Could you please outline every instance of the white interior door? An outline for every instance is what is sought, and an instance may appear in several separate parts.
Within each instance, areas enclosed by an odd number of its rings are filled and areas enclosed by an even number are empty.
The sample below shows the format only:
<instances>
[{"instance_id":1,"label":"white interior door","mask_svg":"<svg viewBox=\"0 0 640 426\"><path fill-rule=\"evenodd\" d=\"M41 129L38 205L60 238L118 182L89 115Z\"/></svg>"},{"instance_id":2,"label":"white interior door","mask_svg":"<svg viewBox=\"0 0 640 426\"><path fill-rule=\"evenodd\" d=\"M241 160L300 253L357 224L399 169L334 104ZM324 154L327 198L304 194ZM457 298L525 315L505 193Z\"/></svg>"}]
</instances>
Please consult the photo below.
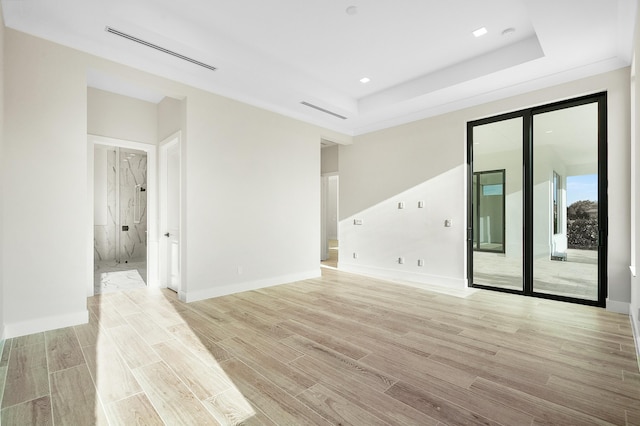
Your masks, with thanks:
<instances>
[{"instance_id":1,"label":"white interior door","mask_svg":"<svg viewBox=\"0 0 640 426\"><path fill-rule=\"evenodd\" d=\"M165 253L164 266L165 271L164 276L166 286L179 293L180 287L180 210L180 143L175 143L166 149L165 198L166 205L164 202L165 217L163 234L166 241L165 247L166 247Z\"/></svg>"}]
</instances>

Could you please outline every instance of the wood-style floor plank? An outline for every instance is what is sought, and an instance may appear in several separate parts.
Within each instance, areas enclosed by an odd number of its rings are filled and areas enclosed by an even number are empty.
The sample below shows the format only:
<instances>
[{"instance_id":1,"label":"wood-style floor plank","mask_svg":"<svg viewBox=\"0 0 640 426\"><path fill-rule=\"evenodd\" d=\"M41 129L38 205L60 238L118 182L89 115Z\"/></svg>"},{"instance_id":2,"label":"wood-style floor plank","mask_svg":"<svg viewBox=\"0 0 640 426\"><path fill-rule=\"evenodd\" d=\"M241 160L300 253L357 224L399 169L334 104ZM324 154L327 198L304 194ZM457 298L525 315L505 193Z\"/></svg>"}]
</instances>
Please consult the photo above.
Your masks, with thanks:
<instances>
[{"instance_id":1,"label":"wood-style floor plank","mask_svg":"<svg viewBox=\"0 0 640 426\"><path fill-rule=\"evenodd\" d=\"M538 396L532 395L486 379L480 378L469 387L477 394L486 396L487 398L496 399L500 401L504 404L534 416L534 420L533 424L540 425L583 425L587 426L596 425L612 425L610 423L583 413L570 407L566 407L560 404Z\"/></svg>"},{"instance_id":2,"label":"wood-style floor plank","mask_svg":"<svg viewBox=\"0 0 640 426\"><path fill-rule=\"evenodd\" d=\"M85 363L81 348L75 332L71 327L64 328L45 332L45 339L49 373L77 366Z\"/></svg>"},{"instance_id":3,"label":"wood-style floor plank","mask_svg":"<svg viewBox=\"0 0 640 426\"><path fill-rule=\"evenodd\" d=\"M85 346L96 345L98 341L101 332L98 319L90 310L89 314L89 318L87 323L76 326L73 327L81 347Z\"/></svg>"},{"instance_id":4,"label":"wood-style floor plank","mask_svg":"<svg viewBox=\"0 0 640 426\"><path fill-rule=\"evenodd\" d=\"M151 345L173 339L172 335L164 329L154 323L150 317L143 313L140 312L124 317L129 324L144 340L147 344Z\"/></svg>"},{"instance_id":5,"label":"wood-style floor plank","mask_svg":"<svg viewBox=\"0 0 640 426\"><path fill-rule=\"evenodd\" d=\"M127 324L116 327L113 327L107 330L107 334L115 343L118 350L131 369L159 361L158 357L151 348L132 327Z\"/></svg>"},{"instance_id":6,"label":"wood-style floor plank","mask_svg":"<svg viewBox=\"0 0 640 426\"><path fill-rule=\"evenodd\" d=\"M127 365L118 352L113 350L113 341L106 337L103 337L97 346L86 346L82 348L93 381L104 404L106 404L126 398L142 391Z\"/></svg>"},{"instance_id":7,"label":"wood-style floor plank","mask_svg":"<svg viewBox=\"0 0 640 426\"><path fill-rule=\"evenodd\" d=\"M242 395L277 424L290 425L330 425L329 421L323 418L303 403L280 388L240 361L233 359L223 363L223 367Z\"/></svg>"},{"instance_id":8,"label":"wood-style floor plank","mask_svg":"<svg viewBox=\"0 0 640 426\"><path fill-rule=\"evenodd\" d=\"M45 396L6 408L1 411L0 424L9 425L36 425L38 426L53 425L50 396Z\"/></svg>"},{"instance_id":9,"label":"wood-style floor plank","mask_svg":"<svg viewBox=\"0 0 640 426\"><path fill-rule=\"evenodd\" d=\"M49 381L45 347L43 338L39 343L24 346L12 347L9 358L2 404L3 408L35 399L41 397L49 395Z\"/></svg>"},{"instance_id":10,"label":"wood-style floor plank","mask_svg":"<svg viewBox=\"0 0 640 426\"><path fill-rule=\"evenodd\" d=\"M439 426L464 424L503 425L640 425L640 376L629 318L597 308L486 291L444 292L440 289L425 290L323 268L324 277L186 304L179 301L175 293L165 290L143 289L88 298L89 324L6 340L0 359L0 393L3 424L111 424L173 424L280 425L368 424Z\"/></svg>"},{"instance_id":11,"label":"wood-style floor plank","mask_svg":"<svg viewBox=\"0 0 640 426\"><path fill-rule=\"evenodd\" d=\"M221 343L227 350L241 360L247 365L257 371L261 371L262 375L292 395L297 395L315 384L315 380L283 363L271 356L262 352L243 339L237 338L224 340Z\"/></svg>"},{"instance_id":12,"label":"wood-style floor plank","mask_svg":"<svg viewBox=\"0 0 640 426\"><path fill-rule=\"evenodd\" d=\"M301 393L298 398L333 424L339 424L345 426L349 425L388 426L388 423L380 419L368 411L356 405L350 403L350 401L338 394L328 389L321 384L317 384Z\"/></svg>"},{"instance_id":13,"label":"wood-style floor plank","mask_svg":"<svg viewBox=\"0 0 640 426\"><path fill-rule=\"evenodd\" d=\"M217 422L197 398L162 360L133 370L135 376L153 405L165 423L173 425L217 425Z\"/></svg>"},{"instance_id":14,"label":"wood-style floor plank","mask_svg":"<svg viewBox=\"0 0 640 426\"><path fill-rule=\"evenodd\" d=\"M308 358L312 358L324 364L325 369L332 369L338 374L348 377L353 380L362 382L380 391L384 391L397 382L397 378L390 376L363 363L354 360L328 348L303 337L295 335L283 340L289 345L307 355L292 362L291 364L304 371L309 371L304 367L309 365Z\"/></svg>"},{"instance_id":15,"label":"wood-style floor plank","mask_svg":"<svg viewBox=\"0 0 640 426\"><path fill-rule=\"evenodd\" d=\"M11 339L11 343L10 348L17 348L31 345L42 344L45 342L45 337L43 332L24 336L22 336Z\"/></svg>"},{"instance_id":16,"label":"wood-style floor plank","mask_svg":"<svg viewBox=\"0 0 640 426\"><path fill-rule=\"evenodd\" d=\"M160 357L187 386L195 395L199 400L204 400L223 392L232 387L232 383L219 365L215 366L207 365L199 360L196 356L185 348L176 340L159 343L152 347Z\"/></svg>"},{"instance_id":17,"label":"wood-style floor plank","mask_svg":"<svg viewBox=\"0 0 640 426\"><path fill-rule=\"evenodd\" d=\"M104 425L108 424L101 402L97 394L86 363L75 367L55 372L50 374L52 408L54 423L58 425Z\"/></svg>"},{"instance_id":18,"label":"wood-style floor plank","mask_svg":"<svg viewBox=\"0 0 640 426\"><path fill-rule=\"evenodd\" d=\"M428 389L422 389L400 382L395 384L389 389L385 393L426 414L431 417L435 418L445 424L460 425L497 425L498 423L470 411L454 404L440 396L429 392Z\"/></svg>"},{"instance_id":19,"label":"wood-style floor plank","mask_svg":"<svg viewBox=\"0 0 640 426\"><path fill-rule=\"evenodd\" d=\"M196 355L201 361L210 366L215 366L231 357L226 350L205 335L197 331L192 329L186 324L180 324L167 328L169 332L188 349Z\"/></svg>"},{"instance_id":20,"label":"wood-style floor plank","mask_svg":"<svg viewBox=\"0 0 640 426\"><path fill-rule=\"evenodd\" d=\"M259 410L251 405L240 391L234 386L224 392L204 401L204 404L217 421L222 425L264 426L276 426L276 424L263 413Z\"/></svg>"},{"instance_id":21,"label":"wood-style floor plank","mask_svg":"<svg viewBox=\"0 0 640 426\"><path fill-rule=\"evenodd\" d=\"M139 393L106 405L107 416L111 425L136 425L161 426L165 424L160 417L144 393Z\"/></svg>"}]
</instances>

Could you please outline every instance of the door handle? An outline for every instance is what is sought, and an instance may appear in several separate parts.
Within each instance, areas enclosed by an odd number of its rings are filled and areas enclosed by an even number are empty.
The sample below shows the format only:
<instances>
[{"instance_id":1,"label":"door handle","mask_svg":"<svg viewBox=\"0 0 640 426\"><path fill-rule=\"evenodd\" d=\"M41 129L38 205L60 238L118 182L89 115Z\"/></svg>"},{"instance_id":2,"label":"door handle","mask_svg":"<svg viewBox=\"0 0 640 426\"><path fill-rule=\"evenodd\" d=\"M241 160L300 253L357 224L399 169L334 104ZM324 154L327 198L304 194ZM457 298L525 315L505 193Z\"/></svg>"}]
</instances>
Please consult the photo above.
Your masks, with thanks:
<instances>
[{"instance_id":1,"label":"door handle","mask_svg":"<svg viewBox=\"0 0 640 426\"><path fill-rule=\"evenodd\" d=\"M168 232L163 235L166 237L170 237L170 233Z\"/></svg>"}]
</instances>

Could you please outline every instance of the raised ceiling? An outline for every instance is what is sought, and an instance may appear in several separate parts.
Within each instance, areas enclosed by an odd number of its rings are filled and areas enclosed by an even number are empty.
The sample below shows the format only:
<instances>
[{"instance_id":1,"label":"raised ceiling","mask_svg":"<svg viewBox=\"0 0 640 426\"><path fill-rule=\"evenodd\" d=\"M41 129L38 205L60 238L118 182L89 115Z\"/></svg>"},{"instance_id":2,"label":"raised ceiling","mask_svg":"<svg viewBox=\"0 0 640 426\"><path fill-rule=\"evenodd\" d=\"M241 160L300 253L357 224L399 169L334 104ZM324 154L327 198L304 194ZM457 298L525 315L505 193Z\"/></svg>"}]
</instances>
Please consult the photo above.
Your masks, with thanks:
<instances>
[{"instance_id":1,"label":"raised ceiling","mask_svg":"<svg viewBox=\"0 0 640 426\"><path fill-rule=\"evenodd\" d=\"M294 0L192 0L180 3L174 0L1 0L6 26L139 69L351 135L355 135L594 74L630 65L637 0ZM146 88L134 88L98 72L89 75L89 84L137 97L154 97ZM108 26L138 39L218 68L214 71L105 31ZM471 32L485 26L487 34L476 39ZM364 76L372 80L364 85L360 80Z\"/></svg>"}]
</instances>

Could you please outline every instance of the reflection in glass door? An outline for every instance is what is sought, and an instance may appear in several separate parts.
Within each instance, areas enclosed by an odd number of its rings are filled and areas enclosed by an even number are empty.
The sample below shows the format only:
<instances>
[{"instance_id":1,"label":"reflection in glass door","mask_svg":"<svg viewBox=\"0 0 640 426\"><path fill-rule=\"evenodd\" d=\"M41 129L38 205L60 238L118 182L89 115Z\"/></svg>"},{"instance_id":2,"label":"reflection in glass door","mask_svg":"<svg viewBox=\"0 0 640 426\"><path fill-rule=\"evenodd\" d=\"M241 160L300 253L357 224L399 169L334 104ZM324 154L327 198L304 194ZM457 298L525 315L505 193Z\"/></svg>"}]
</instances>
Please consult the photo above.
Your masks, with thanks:
<instances>
[{"instance_id":1,"label":"reflection in glass door","mask_svg":"<svg viewBox=\"0 0 640 426\"><path fill-rule=\"evenodd\" d=\"M474 249L480 251L504 253L504 210L505 206L504 197L504 190L505 170L493 171L475 172L473 176L474 216Z\"/></svg>"},{"instance_id":2,"label":"reflection in glass door","mask_svg":"<svg viewBox=\"0 0 640 426\"><path fill-rule=\"evenodd\" d=\"M606 93L602 93L468 123L469 195L468 228L468 276L473 287L489 288L604 307L606 297L607 214L606 157Z\"/></svg>"}]
</instances>

